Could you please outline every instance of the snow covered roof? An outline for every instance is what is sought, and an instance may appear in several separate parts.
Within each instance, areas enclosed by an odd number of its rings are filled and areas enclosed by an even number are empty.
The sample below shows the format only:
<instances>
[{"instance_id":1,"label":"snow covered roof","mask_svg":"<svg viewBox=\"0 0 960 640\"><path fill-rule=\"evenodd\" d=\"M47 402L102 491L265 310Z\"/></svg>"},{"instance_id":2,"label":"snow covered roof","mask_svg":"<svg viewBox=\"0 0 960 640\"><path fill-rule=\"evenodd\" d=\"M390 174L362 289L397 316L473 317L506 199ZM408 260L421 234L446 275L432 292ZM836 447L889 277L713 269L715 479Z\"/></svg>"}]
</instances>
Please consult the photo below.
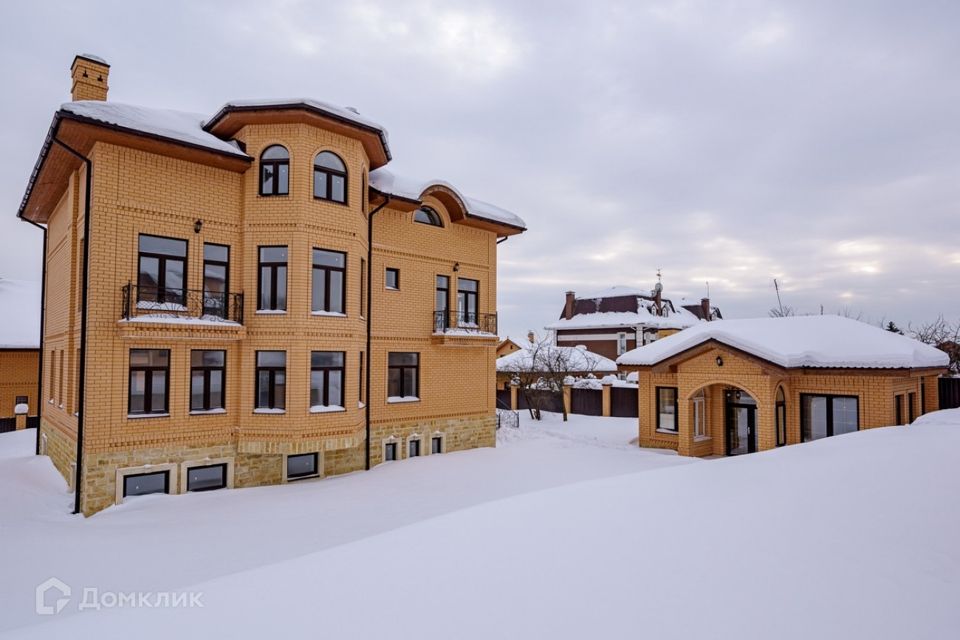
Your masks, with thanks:
<instances>
[{"instance_id":1,"label":"snow covered roof","mask_svg":"<svg viewBox=\"0 0 960 640\"><path fill-rule=\"evenodd\" d=\"M210 122L214 122L224 113L232 109L248 109L273 107L302 106L317 110L364 127L378 130L387 138L387 131L381 124L361 114L355 109L351 107L343 107L326 102L310 98L288 98L286 99L253 99L235 100L227 102L218 110L216 115L205 122L205 126Z\"/></svg>"},{"instance_id":2,"label":"snow covered roof","mask_svg":"<svg viewBox=\"0 0 960 640\"><path fill-rule=\"evenodd\" d=\"M580 299L597 299L628 296L651 296L653 292L649 289L640 289L635 287L620 285L616 285L611 287L584 295L576 296Z\"/></svg>"},{"instance_id":3,"label":"snow covered roof","mask_svg":"<svg viewBox=\"0 0 960 640\"><path fill-rule=\"evenodd\" d=\"M949 357L938 349L902 335L890 332L852 319L828 315L715 321L699 323L693 327L623 354L617 359L618 364L645 366L654 365L707 341L714 340L786 368L810 367L821 368L904 368L947 367Z\"/></svg>"},{"instance_id":4,"label":"snow covered roof","mask_svg":"<svg viewBox=\"0 0 960 640\"><path fill-rule=\"evenodd\" d=\"M243 158L249 157L234 144L207 132L203 128L205 116L201 114L165 109L160 109L113 102L91 100L70 102L63 104L60 110L74 115L106 124L195 146L207 148L214 151Z\"/></svg>"},{"instance_id":5,"label":"snow covered roof","mask_svg":"<svg viewBox=\"0 0 960 640\"><path fill-rule=\"evenodd\" d=\"M7 309L0 320L0 349L38 349L40 344L41 283L33 281L15 280L0 278L0 308Z\"/></svg>"},{"instance_id":6,"label":"snow covered roof","mask_svg":"<svg viewBox=\"0 0 960 640\"><path fill-rule=\"evenodd\" d=\"M562 361L565 365L565 372L617 372L617 364L612 360L578 347L563 347L546 344L541 344L532 349L527 342L520 350L499 358L496 362L498 372L541 371L546 371L549 367L545 364L552 361Z\"/></svg>"},{"instance_id":7,"label":"snow covered roof","mask_svg":"<svg viewBox=\"0 0 960 640\"><path fill-rule=\"evenodd\" d=\"M504 224L521 229L526 229L526 225L522 218L511 212L486 202L465 196L458 189L448 182L440 179L422 180L399 175L386 168L379 168L369 173L369 182L371 187L384 194L419 202L423 194L431 186L442 186L454 192L464 204L468 216L479 218L500 224Z\"/></svg>"},{"instance_id":8,"label":"snow covered roof","mask_svg":"<svg viewBox=\"0 0 960 640\"><path fill-rule=\"evenodd\" d=\"M660 316L653 314L647 306L639 305L637 312L607 312L583 313L576 315L569 319L561 319L550 324L544 328L552 330L573 329L590 329L643 326L661 329L684 329L699 323L700 319L688 310L681 307L666 316Z\"/></svg>"}]
</instances>

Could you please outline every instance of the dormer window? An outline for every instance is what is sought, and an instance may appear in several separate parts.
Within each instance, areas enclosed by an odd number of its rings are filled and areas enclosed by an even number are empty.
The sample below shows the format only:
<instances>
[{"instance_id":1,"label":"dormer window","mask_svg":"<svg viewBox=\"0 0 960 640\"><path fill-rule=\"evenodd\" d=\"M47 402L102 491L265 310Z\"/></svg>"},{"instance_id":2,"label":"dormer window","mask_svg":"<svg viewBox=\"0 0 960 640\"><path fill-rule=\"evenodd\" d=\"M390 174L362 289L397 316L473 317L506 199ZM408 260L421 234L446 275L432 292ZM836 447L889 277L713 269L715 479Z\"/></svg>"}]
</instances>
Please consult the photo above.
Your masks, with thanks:
<instances>
[{"instance_id":1,"label":"dormer window","mask_svg":"<svg viewBox=\"0 0 960 640\"><path fill-rule=\"evenodd\" d=\"M443 226L441 217L435 210L427 206L423 206L415 211L414 216L414 221L420 223L439 227Z\"/></svg>"},{"instance_id":2,"label":"dormer window","mask_svg":"<svg viewBox=\"0 0 960 640\"><path fill-rule=\"evenodd\" d=\"M286 148L280 145L269 146L261 155L260 164L260 196L288 195L289 191L289 154Z\"/></svg>"},{"instance_id":3,"label":"dormer window","mask_svg":"<svg viewBox=\"0 0 960 640\"><path fill-rule=\"evenodd\" d=\"M339 156L329 151L323 151L316 155L314 162L314 195L316 199L326 200L343 204L346 204L347 175L346 166Z\"/></svg>"}]
</instances>

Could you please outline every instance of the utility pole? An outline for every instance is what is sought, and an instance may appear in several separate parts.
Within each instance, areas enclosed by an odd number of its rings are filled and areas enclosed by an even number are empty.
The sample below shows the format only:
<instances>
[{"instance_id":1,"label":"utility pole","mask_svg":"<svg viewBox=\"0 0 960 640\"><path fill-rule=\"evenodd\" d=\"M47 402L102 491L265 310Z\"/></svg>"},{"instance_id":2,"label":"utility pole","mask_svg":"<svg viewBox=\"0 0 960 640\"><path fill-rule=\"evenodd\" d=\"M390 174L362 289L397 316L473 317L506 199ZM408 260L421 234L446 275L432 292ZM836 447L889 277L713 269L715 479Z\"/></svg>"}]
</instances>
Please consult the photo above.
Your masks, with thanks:
<instances>
[{"instance_id":1,"label":"utility pole","mask_svg":"<svg viewBox=\"0 0 960 640\"><path fill-rule=\"evenodd\" d=\"M779 286L776 278L773 280L777 297L779 310L782 318L784 314L782 303L779 292Z\"/></svg>"}]
</instances>

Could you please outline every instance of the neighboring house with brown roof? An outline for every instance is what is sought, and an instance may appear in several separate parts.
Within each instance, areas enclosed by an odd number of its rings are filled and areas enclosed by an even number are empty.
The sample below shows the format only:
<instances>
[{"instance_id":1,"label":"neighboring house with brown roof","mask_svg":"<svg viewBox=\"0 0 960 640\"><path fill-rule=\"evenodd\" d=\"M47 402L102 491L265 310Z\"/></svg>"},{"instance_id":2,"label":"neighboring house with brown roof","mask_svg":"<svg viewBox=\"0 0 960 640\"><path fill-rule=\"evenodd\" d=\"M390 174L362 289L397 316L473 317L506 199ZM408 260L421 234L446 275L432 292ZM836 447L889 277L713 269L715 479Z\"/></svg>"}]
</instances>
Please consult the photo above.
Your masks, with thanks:
<instances>
[{"instance_id":1,"label":"neighboring house with brown roof","mask_svg":"<svg viewBox=\"0 0 960 640\"><path fill-rule=\"evenodd\" d=\"M558 346L584 345L590 352L613 359L630 350L699 323L722 318L720 310L712 306L708 298L702 299L699 304L674 304L672 300L663 297L659 283L651 290L642 290L634 287L618 286L578 297L573 291L567 292L564 307L558 320L544 327L554 332L555 342Z\"/></svg>"},{"instance_id":2,"label":"neighboring house with brown roof","mask_svg":"<svg viewBox=\"0 0 960 640\"><path fill-rule=\"evenodd\" d=\"M505 356L520 350L522 347L515 342L509 337L507 337L498 344L496 351L496 355L498 359Z\"/></svg>"}]
</instances>

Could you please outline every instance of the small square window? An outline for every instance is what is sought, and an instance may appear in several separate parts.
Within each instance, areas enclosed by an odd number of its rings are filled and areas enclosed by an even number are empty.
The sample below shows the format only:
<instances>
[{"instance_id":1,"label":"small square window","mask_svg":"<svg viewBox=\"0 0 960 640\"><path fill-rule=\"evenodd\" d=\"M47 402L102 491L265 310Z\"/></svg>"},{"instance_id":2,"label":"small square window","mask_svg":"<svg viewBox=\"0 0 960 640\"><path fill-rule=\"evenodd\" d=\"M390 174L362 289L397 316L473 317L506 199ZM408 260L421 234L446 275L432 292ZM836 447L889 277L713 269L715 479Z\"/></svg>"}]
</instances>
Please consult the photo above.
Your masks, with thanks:
<instances>
[{"instance_id":1,"label":"small square window","mask_svg":"<svg viewBox=\"0 0 960 640\"><path fill-rule=\"evenodd\" d=\"M399 269L395 268L386 268L385 275L385 287L388 289L399 290Z\"/></svg>"},{"instance_id":2,"label":"small square window","mask_svg":"<svg viewBox=\"0 0 960 640\"><path fill-rule=\"evenodd\" d=\"M28 402L28 397L26 396L16 396L15 403L16 404L27 404Z\"/></svg>"},{"instance_id":3,"label":"small square window","mask_svg":"<svg viewBox=\"0 0 960 640\"><path fill-rule=\"evenodd\" d=\"M384 444L384 461L395 461L397 458L397 443L393 442Z\"/></svg>"},{"instance_id":4,"label":"small square window","mask_svg":"<svg viewBox=\"0 0 960 640\"><path fill-rule=\"evenodd\" d=\"M169 471L128 475L123 477L123 497L160 493L169 493Z\"/></svg>"},{"instance_id":5,"label":"small square window","mask_svg":"<svg viewBox=\"0 0 960 640\"><path fill-rule=\"evenodd\" d=\"M440 436L433 436L431 442L431 454L439 454L443 452L443 438Z\"/></svg>"},{"instance_id":6,"label":"small square window","mask_svg":"<svg viewBox=\"0 0 960 640\"><path fill-rule=\"evenodd\" d=\"M318 475L318 453L309 453L307 454L291 455L287 457L287 479L289 480L310 477Z\"/></svg>"},{"instance_id":7,"label":"small square window","mask_svg":"<svg viewBox=\"0 0 960 640\"><path fill-rule=\"evenodd\" d=\"M187 470L187 492L204 491L219 489L226 487L227 471L227 464L221 464L192 467Z\"/></svg>"},{"instance_id":8,"label":"small square window","mask_svg":"<svg viewBox=\"0 0 960 640\"><path fill-rule=\"evenodd\" d=\"M408 458L419 457L421 454L421 442L419 439L415 439L408 442Z\"/></svg>"}]
</instances>

